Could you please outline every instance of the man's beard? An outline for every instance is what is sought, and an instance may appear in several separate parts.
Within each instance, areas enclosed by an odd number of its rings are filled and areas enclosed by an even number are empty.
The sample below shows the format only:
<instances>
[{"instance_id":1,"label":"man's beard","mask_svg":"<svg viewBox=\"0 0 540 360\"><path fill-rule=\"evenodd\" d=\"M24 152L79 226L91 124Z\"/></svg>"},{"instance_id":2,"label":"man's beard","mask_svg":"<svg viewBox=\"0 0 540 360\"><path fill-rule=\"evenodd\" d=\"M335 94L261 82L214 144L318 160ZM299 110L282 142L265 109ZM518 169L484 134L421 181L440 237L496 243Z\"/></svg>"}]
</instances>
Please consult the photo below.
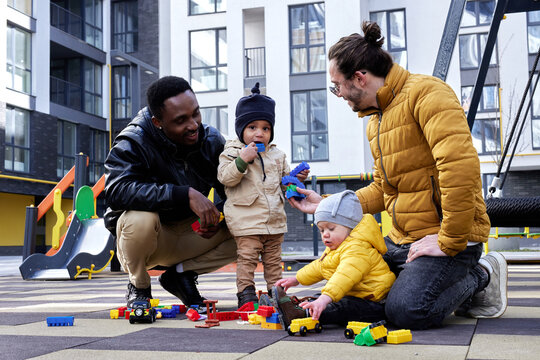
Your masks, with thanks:
<instances>
[{"instance_id":1,"label":"man's beard","mask_svg":"<svg viewBox=\"0 0 540 360\"><path fill-rule=\"evenodd\" d=\"M351 102L353 105L351 106L352 110L352 111L357 112L364 110L361 106L360 104L362 100L365 96L365 92L353 86L347 100Z\"/></svg>"}]
</instances>

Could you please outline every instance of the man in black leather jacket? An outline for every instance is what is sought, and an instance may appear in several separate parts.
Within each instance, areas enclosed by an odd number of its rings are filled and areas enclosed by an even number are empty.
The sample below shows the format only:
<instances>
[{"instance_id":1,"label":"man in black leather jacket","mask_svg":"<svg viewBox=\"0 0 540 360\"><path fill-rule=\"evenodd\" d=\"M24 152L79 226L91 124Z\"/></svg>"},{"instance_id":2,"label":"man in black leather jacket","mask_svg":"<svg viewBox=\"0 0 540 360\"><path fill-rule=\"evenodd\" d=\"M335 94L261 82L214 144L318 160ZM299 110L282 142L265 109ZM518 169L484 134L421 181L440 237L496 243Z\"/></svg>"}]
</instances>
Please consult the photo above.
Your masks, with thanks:
<instances>
[{"instance_id":1,"label":"man in black leather jacket","mask_svg":"<svg viewBox=\"0 0 540 360\"><path fill-rule=\"evenodd\" d=\"M105 222L107 227L117 238L118 259L130 276L126 298L129 307L135 298L152 298L150 284L151 280L147 270L158 265L169 267L159 278L161 285L187 305L205 305L196 285L198 275L216 270L236 259L236 244L225 225L219 222L220 212L207 196L213 187L221 199L225 199L223 187L217 180L218 159L226 141L216 128L201 124L201 116L197 100L188 82L182 78L167 76L153 83L147 91L148 103L116 138L105 163L107 173L105 191L107 207ZM196 233L190 225L200 218L200 229Z\"/></svg>"}]
</instances>

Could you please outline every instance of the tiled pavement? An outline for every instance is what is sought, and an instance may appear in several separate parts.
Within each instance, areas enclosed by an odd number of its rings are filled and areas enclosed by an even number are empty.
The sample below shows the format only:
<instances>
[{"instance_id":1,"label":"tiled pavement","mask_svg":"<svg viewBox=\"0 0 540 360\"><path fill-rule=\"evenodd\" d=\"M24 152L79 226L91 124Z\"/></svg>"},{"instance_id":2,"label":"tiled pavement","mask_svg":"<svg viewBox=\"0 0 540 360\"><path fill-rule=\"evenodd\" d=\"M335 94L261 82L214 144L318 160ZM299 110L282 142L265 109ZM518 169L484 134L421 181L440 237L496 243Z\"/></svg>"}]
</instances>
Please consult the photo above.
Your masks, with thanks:
<instances>
[{"instance_id":1,"label":"tiled pavement","mask_svg":"<svg viewBox=\"0 0 540 360\"><path fill-rule=\"evenodd\" d=\"M244 324L234 321L221 322L219 328L199 329L183 315L173 319L160 319L152 324L130 324L126 319L115 320L109 319L109 310L123 305L127 279L126 274L106 272L94 274L92 280L82 279L71 281L24 281L14 270L10 259L0 261L0 359L214 359L401 359L540 359L540 265L509 265L509 308L502 318L479 320L450 317L443 328L424 331L413 331L412 343L396 345L382 344L370 347L358 347L344 337L342 328L326 326L321 334L309 333L306 337L290 336L284 331L263 329L255 325ZM217 272L199 277L201 294L211 299L218 299L217 308L222 311L236 309L235 273ZM47 316L75 315L74 326L60 327L46 327ZM157 278L152 277L153 296L166 305L178 302L158 285ZM301 297L320 291L320 286L292 288ZM264 289L262 274L257 273L257 289Z\"/></svg>"}]
</instances>

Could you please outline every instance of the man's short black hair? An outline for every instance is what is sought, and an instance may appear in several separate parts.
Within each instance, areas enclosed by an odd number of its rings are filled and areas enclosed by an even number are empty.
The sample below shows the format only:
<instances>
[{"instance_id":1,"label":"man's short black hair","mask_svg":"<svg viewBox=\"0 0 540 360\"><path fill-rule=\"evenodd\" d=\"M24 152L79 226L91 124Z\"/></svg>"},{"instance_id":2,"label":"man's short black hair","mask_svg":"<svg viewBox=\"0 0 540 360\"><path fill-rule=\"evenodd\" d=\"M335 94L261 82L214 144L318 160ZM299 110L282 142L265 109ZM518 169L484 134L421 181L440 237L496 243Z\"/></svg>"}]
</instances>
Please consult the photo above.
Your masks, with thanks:
<instances>
[{"instance_id":1,"label":"man's short black hair","mask_svg":"<svg viewBox=\"0 0 540 360\"><path fill-rule=\"evenodd\" d=\"M152 83L147 90L147 99L148 105L153 116L160 120L162 115L161 111L165 100L176 95L183 93L188 90L193 92L193 91L190 85L184 78L173 76L165 76Z\"/></svg>"}]
</instances>

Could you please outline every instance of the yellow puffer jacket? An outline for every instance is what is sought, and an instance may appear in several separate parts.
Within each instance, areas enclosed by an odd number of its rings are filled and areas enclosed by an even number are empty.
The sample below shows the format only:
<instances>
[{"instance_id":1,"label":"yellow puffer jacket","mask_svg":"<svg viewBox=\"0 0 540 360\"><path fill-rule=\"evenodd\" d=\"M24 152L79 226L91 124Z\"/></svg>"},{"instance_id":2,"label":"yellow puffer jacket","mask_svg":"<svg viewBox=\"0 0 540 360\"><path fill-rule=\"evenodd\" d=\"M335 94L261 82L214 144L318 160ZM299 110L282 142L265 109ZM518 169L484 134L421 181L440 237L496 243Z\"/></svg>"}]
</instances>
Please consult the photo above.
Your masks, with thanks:
<instances>
[{"instance_id":1,"label":"yellow puffer jacket","mask_svg":"<svg viewBox=\"0 0 540 360\"><path fill-rule=\"evenodd\" d=\"M448 255L453 256L466 248L468 241L485 242L488 238L490 225L482 195L479 160L463 110L452 89L441 80L431 76L412 74L395 63L385 80L385 84L377 91L377 99L380 109L370 109L358 113L359 117L371 115L367 128L367 134L374 161L374 183L356 192L365 213L377 213L385 209L392 218L393 227L388 236L396 243L403 244L413 242L430 234L438 234L439 248Z\"/></svg>"},{"instance_id":2,"label":"yellow puffer jacket","mask_svg":"<svg viewBox=\"0 0 540 360\"><path fill-rule=\"evenodd\" d=\"M387 251L386 246L378 225L373 216L369 214L365 214L357 226L353 229L348 237L334 250L326 249L321 258L315 260L298 271L296 277L302 285L310 285L323 280L328 280L321 292L331 297L333 302L337 302L346 295L353 296L377 302L385 298L395 280L395 276L381 256Z\"/></svg>"}]
</instances>

